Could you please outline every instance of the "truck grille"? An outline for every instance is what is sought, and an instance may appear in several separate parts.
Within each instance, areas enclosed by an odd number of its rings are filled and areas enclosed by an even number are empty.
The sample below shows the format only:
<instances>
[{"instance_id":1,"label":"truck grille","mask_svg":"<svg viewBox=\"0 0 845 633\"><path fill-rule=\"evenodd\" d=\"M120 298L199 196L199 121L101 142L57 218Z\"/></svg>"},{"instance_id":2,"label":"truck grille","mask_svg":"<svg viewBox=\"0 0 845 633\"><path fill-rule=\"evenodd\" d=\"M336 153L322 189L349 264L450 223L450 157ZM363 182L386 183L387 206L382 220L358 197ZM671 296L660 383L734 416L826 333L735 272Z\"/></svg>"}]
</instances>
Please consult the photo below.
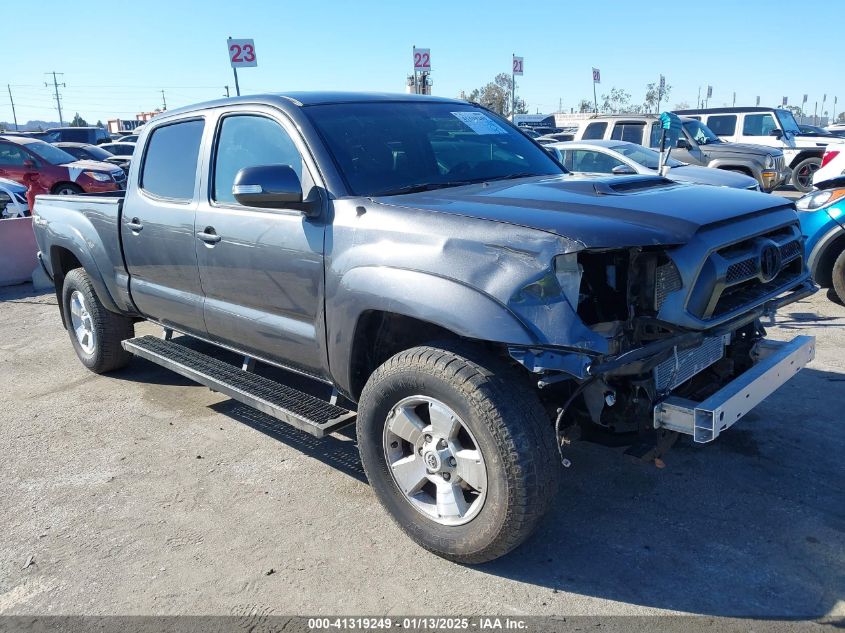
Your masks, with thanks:
<instances>
[{"instance_id":1,"label":"truck grille","mask_svg":"<svg viewBox=\"0 0 845 633\"><path fill-rule=\"evenodd\" d=\"M712 319L725 316L732 312L754 304L779 290L787 291L790 283L799 281L803 273L803 239L797 224L784 227L750 238L726 245L710 253L691 291L688 306L690 313L701 319Z\"/></svg>"},{"instance_id":2,"label":"truck grille","mask_svg":"<svg viewBox=\"0 0 845 633\"><path fill-rule=\"evenodd\" d=\"M668 392L696 375L722 358L724 353L724 342L721 336L706 338L701 346L692 349L680 351L658 365L653 369L656 388L658 392Z\"/></svg>"}]
</instances>

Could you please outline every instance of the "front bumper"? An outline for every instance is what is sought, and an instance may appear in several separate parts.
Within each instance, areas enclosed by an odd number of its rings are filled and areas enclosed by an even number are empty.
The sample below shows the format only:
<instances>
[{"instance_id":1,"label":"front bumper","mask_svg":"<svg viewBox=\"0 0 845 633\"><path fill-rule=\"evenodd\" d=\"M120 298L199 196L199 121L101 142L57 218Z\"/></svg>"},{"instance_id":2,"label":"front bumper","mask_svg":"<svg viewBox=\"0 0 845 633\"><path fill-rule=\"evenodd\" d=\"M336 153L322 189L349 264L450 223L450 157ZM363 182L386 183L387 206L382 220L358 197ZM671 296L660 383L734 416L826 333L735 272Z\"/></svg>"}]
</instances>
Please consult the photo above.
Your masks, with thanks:
<instances>
[{"instance_id":1,"label":"front bumper","mask_svg":"<svg viewBox=\"0 0 845 633\"><path fill-rule=\"evenodd\" d=\"M788 167L778 170L775 168L767 169L763 169L760 173L761 188L765 191L770 191L781 185L789 182L793 171Z\"/></svg>"},{"instance_id":2,"label":"front bumper","mask_svg":"<svg viewBox=\"0 0 845 633\"><path fill-rule=\"evenodd\" d=\"M755 350L758 360L750 369L740 375L704 401L696 402L678 397L670 396L655 406L653 412L654 428L659 429L668 429L693 436L695 443L706 443L714 440L723 431L729 428L815 358L815 336L798 336L788 342L761 340Z\"/></svg>"}]
</instances>

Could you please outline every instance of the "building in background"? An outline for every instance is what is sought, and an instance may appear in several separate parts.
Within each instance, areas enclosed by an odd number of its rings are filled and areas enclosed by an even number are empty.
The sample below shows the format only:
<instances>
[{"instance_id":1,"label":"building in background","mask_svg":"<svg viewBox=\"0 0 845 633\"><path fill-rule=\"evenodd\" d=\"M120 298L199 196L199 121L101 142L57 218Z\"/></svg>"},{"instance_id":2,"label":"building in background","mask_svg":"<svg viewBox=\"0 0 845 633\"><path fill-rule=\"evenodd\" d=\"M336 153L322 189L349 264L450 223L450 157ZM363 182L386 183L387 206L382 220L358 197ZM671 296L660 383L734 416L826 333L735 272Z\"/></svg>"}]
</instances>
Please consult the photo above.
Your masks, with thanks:
<instances>
[{"instance_id":1,"label":"building in background","mask_svg":"<svg viewBox=\"0 0 845 633\"><path fill-rule=\"evenodd\" d=\"M137 113L135 119L110 119L107 123L107 128L110 133L130 133L148 121L161 112L161 110L154 110L156 111Z\"/></svg>"}]
</instances>

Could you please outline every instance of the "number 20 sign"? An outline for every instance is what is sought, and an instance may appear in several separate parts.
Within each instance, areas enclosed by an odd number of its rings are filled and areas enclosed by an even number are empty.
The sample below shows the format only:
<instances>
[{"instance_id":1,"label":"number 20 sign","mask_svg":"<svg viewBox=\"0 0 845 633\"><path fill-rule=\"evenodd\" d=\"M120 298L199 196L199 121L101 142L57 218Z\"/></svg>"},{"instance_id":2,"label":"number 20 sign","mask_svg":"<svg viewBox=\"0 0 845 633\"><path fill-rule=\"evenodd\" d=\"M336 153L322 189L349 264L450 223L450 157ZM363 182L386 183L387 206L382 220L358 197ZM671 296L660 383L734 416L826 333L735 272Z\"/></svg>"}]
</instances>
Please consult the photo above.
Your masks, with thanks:
<instances>
[{"instance_id":1,"label":"number 20 sign","mask_svg":"<svg viewBox=\"0 0 845 633\"><path fill-rule=\"evenodd\" d=\"M253 39L228 39L227 42L231 66L234 68L245 67L257 67L257 58Z\"/></svg>"}]
</instances>

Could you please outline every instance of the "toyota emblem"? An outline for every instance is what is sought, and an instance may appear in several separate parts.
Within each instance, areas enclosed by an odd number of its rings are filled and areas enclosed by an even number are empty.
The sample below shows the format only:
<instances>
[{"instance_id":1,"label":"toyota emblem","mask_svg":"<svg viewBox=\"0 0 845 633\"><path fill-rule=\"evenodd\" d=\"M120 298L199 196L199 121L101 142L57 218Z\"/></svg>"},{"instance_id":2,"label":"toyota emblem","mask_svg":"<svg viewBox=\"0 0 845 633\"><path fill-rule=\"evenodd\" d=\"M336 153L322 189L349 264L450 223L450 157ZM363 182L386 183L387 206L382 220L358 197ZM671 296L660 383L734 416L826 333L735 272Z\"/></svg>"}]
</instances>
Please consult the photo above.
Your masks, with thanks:
<instances>
[{"instance_id":1,"label":"toyota emblem","mask_svg":"<svg viewBox=\"0 0 845 633\"><path fill-rule=\"evenodd\" d=\"M781 270L782 260L780 250L775 244L769 243L764 246L760 253L760 271L764 282L768 282L775 278Z\"/></svg>"}]
</instances>

